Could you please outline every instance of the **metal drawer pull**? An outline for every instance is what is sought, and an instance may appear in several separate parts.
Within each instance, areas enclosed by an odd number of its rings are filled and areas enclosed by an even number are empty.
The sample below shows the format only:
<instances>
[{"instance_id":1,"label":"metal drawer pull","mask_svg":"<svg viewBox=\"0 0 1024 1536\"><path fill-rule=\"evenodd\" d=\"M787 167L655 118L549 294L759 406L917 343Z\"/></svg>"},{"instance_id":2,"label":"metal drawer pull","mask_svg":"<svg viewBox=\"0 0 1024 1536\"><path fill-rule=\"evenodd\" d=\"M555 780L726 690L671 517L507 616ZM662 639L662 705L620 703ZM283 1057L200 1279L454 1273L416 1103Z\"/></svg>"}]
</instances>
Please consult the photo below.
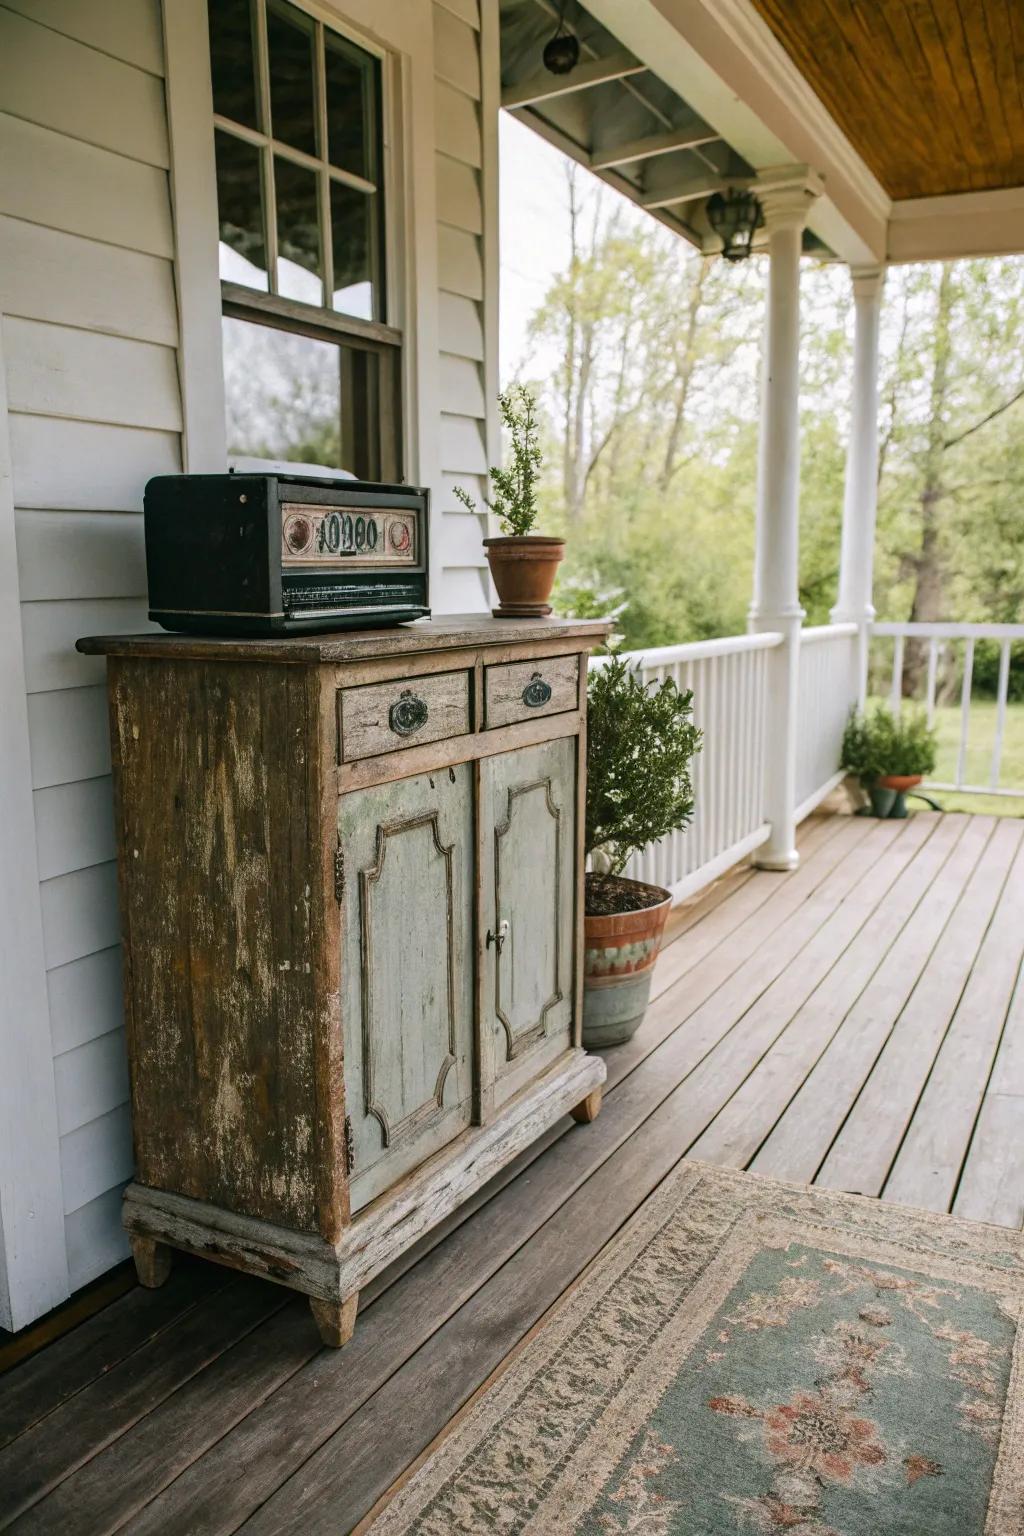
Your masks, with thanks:
<instances>
[{"instance_id":1,"label":"metal drawer pull","mask_svg":"<svg viewBox=\"0 0 1024 1536\"><path fill-rule=\"evenodd\" d=\"M486 937L486 947L489 948L493 942L495 947L496 955L500 956L506 938L509 930L509 920L504 920L498 925L496 933L488 930Z\"/></svg>"},{"instance_id":2,"label":"metal drawer pull","mask_svg":"<svg viewBox=\"0 0 1024 1536\"><path fill-rule=\"evenodd\" d=\"M552 697L552 688L542 677L541 672L534 672L529 683L524 688L522 696L523 703L529 707L539 708L546 704Z\"/></svg>"},{"instance_id":3,"label":"metal drawer pull","mask_svg":"<svg viewBox=\"0 0 1024 1536\"><path fill-rule=\"evenodd\" d=\"M402 736L410 736L427 722L428 714L427 702L407 689L402 691L399 699L389 708L389 724L392 731Z\"/></svg>"}]
</instances>

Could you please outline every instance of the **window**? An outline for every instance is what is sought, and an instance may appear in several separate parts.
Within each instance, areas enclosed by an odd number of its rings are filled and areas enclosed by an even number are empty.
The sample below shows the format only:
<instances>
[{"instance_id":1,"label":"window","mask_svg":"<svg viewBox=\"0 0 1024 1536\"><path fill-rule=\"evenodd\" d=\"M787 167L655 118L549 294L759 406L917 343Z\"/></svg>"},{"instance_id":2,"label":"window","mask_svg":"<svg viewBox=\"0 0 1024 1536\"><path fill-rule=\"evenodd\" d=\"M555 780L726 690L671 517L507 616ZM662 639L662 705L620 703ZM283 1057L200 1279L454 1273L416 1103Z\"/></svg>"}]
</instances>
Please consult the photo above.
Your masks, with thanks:
<instances>
[{"instance_id":1,"label":"window","mask_svg":"<svg viewBox=\"0 0 1024 1536\"><path fill-rule=\"evenodd\" d=\"M365 479L400 478L400 419L401 333L387 322L384 227L382 70L380 60L285 0L209 0L228 454L304 462L345 469Z\"/></svg>"}]
</instances>

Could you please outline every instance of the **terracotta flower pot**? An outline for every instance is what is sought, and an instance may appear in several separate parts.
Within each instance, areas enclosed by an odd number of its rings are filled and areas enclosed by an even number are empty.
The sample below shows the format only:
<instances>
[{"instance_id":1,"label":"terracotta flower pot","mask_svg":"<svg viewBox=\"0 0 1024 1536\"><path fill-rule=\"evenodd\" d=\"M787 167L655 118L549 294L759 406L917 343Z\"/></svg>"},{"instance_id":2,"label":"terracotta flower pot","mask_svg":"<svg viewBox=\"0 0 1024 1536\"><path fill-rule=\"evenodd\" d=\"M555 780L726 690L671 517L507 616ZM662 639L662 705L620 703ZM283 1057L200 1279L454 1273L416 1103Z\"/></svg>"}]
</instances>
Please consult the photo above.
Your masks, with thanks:
<instances>
[{"instance_id":1,"label":"terracotta flower pot","mask_svg":"<svg viewBox=\"0 0 1024 1536\"><path fill-rule=\"evenodd\" d=\"M878 778L877 783L880 787L900 792L904 792L915 787L922 782L922 775L883 775Z\"/></svg>"},{"instance_id":2,"label":"terracotta flower pot","mask_svg":"<svg viewBox=\"0 0 1024 1536\"><path fill-rule=\"evenodd\" d=\"M647 1008L653 969L660 948L665 924L672 902L671 894L663 888L634 881L621 882L649 895L651 904L640 909L584 917L584 977L583 1044L589 1050L624 1043L636 1032Z\"/></svg>"},{"instance_id":3,"label":"terracotta flower pot","mask_svg":"<svg viewBox=\"0 0 1024 1536\"><path fill-rule=\"evenodd\" d=\"M498 617L544 617L553 612L549 600L559 562L563 559L565 543L564 539L539 535L500 536L483 539L491 572L499 598L499 606L492 611Z\"/></svg>"}]
</instances>

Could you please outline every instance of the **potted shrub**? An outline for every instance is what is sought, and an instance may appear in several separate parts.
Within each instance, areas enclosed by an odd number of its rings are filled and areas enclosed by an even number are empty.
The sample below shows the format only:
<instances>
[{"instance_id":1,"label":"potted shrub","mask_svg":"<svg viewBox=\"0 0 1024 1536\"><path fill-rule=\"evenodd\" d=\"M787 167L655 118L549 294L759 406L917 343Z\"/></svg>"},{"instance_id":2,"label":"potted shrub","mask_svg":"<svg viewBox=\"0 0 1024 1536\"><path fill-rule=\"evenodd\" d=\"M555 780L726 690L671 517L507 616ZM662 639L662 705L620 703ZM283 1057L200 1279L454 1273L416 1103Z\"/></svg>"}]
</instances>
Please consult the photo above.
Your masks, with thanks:
<instances>
[{"instance_id":1,"label":"potted shrub","mask_svg":"<svg viewBox=\"0 0 1024 1536\"><path fill-rule=\"evenodd\" d=\"M588 686L587 783L585 844L591 867L585 878L585 937L583 1042L590 1049L622 1043L635 1033L647 1008L652 973L672 899L668 890L621 876L630 855L689 823L694 809L689 763L702 744L702 734L692 721L692 692L681 692L672 680L646 684L624 658L613 655L590 673Z\"/></svg>"},{"instance_id":2,"label":"potted shrub","mask_svg":"<svg viewBox=\"0 0 1024 1536\"><path fill-rule=\"evenodd\" d=\"M878 704L868 713L852 711L844 732L840 767L858 779L870 798L872 813L879 817L903 817L907 815L905 793L921 782L923 776L935 770L936 738L923 713L910 709L897 716L884 705Z\"/></svg>"},{"instance_id":3,"label":"potted shrub","mask_svg":"<svg viewBox=\"0 0 1024 1536\"><path fill-rule=\"evenodd\" d=\"M498 517L503 534L483 539L490 567L500 605L492 611L499 617L542 617L551 614L550 596L558 565L564 554L564 539L532 533L538 517L537 482L542 459L534 394L524 386L516 385L498 395L501 417L509 438L511 462L507 469L492 467L489 471L494 500L485 499L485 504ZM473 513L480 509L462 486L455 487L456 497Z\"/></svg>"}]
</instances>

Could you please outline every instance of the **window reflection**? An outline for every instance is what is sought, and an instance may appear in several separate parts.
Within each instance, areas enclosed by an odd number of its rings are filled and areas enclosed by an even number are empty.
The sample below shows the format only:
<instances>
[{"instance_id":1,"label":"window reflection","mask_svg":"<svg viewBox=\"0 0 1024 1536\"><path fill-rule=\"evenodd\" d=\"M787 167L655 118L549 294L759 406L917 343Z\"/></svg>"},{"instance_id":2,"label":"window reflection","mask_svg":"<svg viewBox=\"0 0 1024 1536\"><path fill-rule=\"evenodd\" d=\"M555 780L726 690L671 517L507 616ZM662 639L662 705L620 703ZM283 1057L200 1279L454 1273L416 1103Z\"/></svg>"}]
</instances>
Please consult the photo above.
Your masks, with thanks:
<instances>
[{"instance_id":1,"label":"window reflection","mask_svg":"<svg viewBox=\"0 0 1024 1536\"><path fill-rule=\"evenodd\" d=\"M289 5L268 4L267 19L272 129L273 138L311 155L317 154L314 99L313 22Z\"/></svg>"},{"instance_id":2,"label":"window reflection","mask_svg":"<svg viewBox=\"0 0 1024 1536\"><path fill-rule=\"evenodd\" d=\"M222 279L265 291L269 285L262 209L260 151L229 134L217 131L215 138L219 212L220 274Z\"/></svg>"},{"instance_id":3,"label":"window reflection","mask_svg":"<svg viewBox=\"0 0 1024 1536\"><path fill-rule=\"evenodd\" d=\"M374 319L376 314L375 294L372 277L376 264L374 260L376 196L357 191L341 183L332 182L330 190L333 257L333 307L340 312L366 319Z\"/></svg>"},{"instance_id":4,"label":"window reflection","mask_svg":"<svg viewBox=\"0 0 1024 1536\"><path fill-rule=\"evenodd\" d=\"M278 254L278 291L284 296L318 306L324 304L321 274L317 178L315 173L277 155L274 169L277 210Z\"/></svg>"},{"instance_id":5,"label":"window reflection","mask_svg":"<svg viewBox=\"0 0 1024 1536\"><path fill-rule=\"evenodd\" d=\"M375 162L377 133L376 88L377 64L368 55L347 46L341 38L328 34L325 38L325 64L328 152L331 163L352 174L375 181L377 174Z\"/></svg>"},{"instance_id":6,"label":"window reflection","mask_svg":"<svg viewBox=\"0 0 1024 1536\"><path fill-rule=\"evenodd\" d=\"M218 114L253 129L258 128L257 94L252 41L250 0L209 0L209 23L214 110Z\"/></svg>"},{"instance_id":7,"label":"window reflection","mask_svg":"<svg viewBox=\"0 0 1024 1536\"><path fill-rule=\"evenodd\" d=\"M227 316L223 320L224 370L229 454L317 464L334 468L349 467L341 464L341 374L339 345Z\"/></svg>"}]
</instances>

